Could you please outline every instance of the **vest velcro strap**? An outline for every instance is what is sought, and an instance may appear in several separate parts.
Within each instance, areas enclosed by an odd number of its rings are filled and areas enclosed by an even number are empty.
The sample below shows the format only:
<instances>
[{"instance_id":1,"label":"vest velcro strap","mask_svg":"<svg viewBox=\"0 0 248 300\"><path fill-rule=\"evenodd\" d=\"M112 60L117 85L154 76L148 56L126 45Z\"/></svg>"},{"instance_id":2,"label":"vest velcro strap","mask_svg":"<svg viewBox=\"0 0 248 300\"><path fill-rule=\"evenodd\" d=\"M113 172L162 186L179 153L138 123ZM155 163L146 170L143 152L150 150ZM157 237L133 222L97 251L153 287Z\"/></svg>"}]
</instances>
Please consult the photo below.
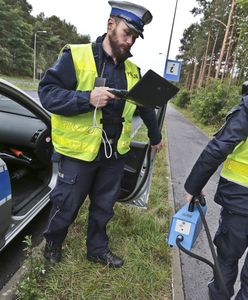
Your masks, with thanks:
<instances>
[{"instance_id":1,"label":"vest velcro strap","mask_svg":"<svg viewBox=\"0 0 248 300\"><path fill-rule=\"evenodd\" d=\"M224 168L225 168L231 171L241 175L246 176L248 177L248 164L243 163L229 159L227 159L224 163Z\"/></svg>"},{"instance_id":2,"label":"vest velcro strap","mask_svg":"<svg viewBox=\"0 0 248 300\"><path fill-rule=\"evenodd\" d=\"M121 123L125 122L125 120L122 116L121 118L119 117L115 117L113 118L102 118L100 119L100 123L104 125L114 125L123 124Z\"/></svg>"}]
</instances>

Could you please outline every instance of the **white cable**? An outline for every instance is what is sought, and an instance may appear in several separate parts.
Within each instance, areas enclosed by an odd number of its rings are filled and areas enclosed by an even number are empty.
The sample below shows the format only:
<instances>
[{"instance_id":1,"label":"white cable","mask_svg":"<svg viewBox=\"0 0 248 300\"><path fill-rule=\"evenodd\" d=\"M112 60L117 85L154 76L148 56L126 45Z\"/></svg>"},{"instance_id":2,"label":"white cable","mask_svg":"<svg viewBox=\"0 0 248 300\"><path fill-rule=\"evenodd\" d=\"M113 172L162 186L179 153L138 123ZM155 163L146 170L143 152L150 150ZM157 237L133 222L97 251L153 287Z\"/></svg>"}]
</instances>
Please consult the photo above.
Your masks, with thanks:
<instances>
[{"instance_id":1,"label":"white cable","mask_svg":"<svg viewBox=\"0 0 248 300\"><path fill-rule=\"evenodd\" d=\"M96 129L94 128L101 130L101 131L103 134L101 138L104 146L104 150L105 156L107 159L111 157L113 152L112 146L110 142L104 129L98 126L96 115L100 100L100 97L99 97L96 105L94 110L93 117L93 127L92 125L91 129ZM109 146L109 155L107 152L107 143ZM104 138L103 136L104 134Z\"/></svg>"}]
</instances>

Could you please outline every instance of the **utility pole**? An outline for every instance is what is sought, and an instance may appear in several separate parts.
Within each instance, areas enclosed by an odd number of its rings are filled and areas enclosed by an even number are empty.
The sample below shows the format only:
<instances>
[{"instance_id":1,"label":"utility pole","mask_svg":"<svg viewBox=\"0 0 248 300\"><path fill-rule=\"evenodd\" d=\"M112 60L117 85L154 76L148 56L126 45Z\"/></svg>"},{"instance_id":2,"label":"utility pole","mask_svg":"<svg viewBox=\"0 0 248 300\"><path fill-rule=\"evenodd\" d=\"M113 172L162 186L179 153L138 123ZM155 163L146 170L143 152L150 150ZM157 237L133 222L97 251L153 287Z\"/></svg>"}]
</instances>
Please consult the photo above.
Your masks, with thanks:
<instances>
[{"instance_id":1,"label":"utility pole","mask_svg":"<svg viewBox=\"0 0 248 300\"><path fill-rule=\"evenodd\" d=\"M169 56L170 49L171 43L173 32L175 20L177 8L178 0L176 0L176 3L174 13L172 25L171 29L169 42L167 51L165 64L164 73L164 77L165 77L167 66L167 64Z\"/></svg>"},{"instance_id":2,"label":"utility pole","mask_svg":"<svg viewBox=\"0 0 248 300\"><path fill-rule=\"evenodd\" d=\"M36 75L36 50L37 46L36 48L37 40L37 34L40 33L47 33L47 31L43 30L41 31L39 31L35 32L34 39L34 55L33 70L33 81L35 81Z\"/></svg>"}]
</instances>

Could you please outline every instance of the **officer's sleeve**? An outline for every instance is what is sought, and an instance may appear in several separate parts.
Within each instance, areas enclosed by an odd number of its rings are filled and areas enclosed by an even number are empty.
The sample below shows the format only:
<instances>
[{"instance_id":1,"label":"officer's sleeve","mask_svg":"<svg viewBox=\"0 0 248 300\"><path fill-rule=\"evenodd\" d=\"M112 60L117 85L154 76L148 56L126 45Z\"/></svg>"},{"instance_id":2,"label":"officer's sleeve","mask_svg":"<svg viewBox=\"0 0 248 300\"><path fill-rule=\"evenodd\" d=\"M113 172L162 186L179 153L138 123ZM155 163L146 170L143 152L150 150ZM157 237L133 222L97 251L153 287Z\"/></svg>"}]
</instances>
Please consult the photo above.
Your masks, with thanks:
<instances>
[{"instance_id":1,"label":"officer's sleeve","mask_svg":"<svg viewBox=\"0 0 248 300\"><path fill-rule=\"evenodd\" d=\"M40 81L38 91L41 103L45 109L51 112L56 114L67 115L75 115L88 112L94 108L89 104L90 95L90 91L75 91L77 83L73 62L70 51L69 49L66 49L61 56L51 68L47 70L42 80Z\"/></svg>"},{"instance_id":2,"label":"officer's sleeve","mask_svg":"<svg viewBox=\"0 0 248 300\"><path fill-rule=\"evenodd\" d=\"M155 110L151 108L140 107L138 108L140 116L142 119L148 130L148 136L150 140L151 145L155 145L159 144L162 138L160 130L158 124L156 116Z\"/></svg>"},{"instance_id":3,"label":"officer's sleeve","mask_svg":"<svg viewBox=\"0 0 248 300\"><path fill-rule=\"evenodd\" d=\"M246 106L243 100L242 103L236 107L232 111L228 116L226 122L218 132L214 136L214 137L207 145L200 155L198 159L192 169L186 181L184 186L186 191L193 195L198 195L202 190L210 178L217 169L220 164L226 159L229 154L233 152L234 148L241 142L247 139L248 135L248 114Z\"/></svg>"}]
</instances>

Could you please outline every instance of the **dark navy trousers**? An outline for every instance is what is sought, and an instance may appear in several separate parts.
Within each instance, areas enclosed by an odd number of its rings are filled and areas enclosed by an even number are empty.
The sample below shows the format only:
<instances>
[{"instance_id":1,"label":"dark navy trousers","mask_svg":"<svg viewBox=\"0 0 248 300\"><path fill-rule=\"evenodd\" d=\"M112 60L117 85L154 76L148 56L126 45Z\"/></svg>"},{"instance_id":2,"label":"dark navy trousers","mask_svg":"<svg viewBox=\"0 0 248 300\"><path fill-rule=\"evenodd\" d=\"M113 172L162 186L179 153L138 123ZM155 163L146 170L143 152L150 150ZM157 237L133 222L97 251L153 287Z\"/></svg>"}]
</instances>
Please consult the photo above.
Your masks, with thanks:
<instances>
[{"instance_id":1,"label":"dark navy trousers","mask_svg":"<svg viewBox=\"0 0 248 300\"><path fill-rule=\"evenodd\" d=\"M67 235L68 228L77 216L78 212L86 197L89 195L90 200L87 235L87 253L90 255L99 255L109 250L108 245L108 237L106 231L106 226L108 222L114 215L113 207L119 194L121 181L125 162L125 158L118 158L104 159L91 162L87 162L63 156L59 162L59 170L58 177L55 189L51 193L51 199L53 206L50 213L48 226L44 234L45 239L56 243L62 243Z\"/></svg>"},{"instance_id":2,"label":"dark navy trousers","mask_svg":"<svg viewBox=\"0 0 248 300\"><path fill-rule=\"evenodd\" d=\"M230 298L224 296L217 278L213 277L215 278L208 284L209 290L210 298L214 300L225 300L229 299L233 296L234 292L234 284L236 280L238 273L238 262L244 253L247 248L248 244L248 216L243 216L235 214L226 210L227 209L222 209L219 227L217 231L214 239L214 243L217 248L217 256L220 267L223 274L224 280L227 288L229 292ZM246 256L244 264L242 268L241 275L241 286L235 300L248 300L248 257Z\"/></svg>"}]
</instances>

